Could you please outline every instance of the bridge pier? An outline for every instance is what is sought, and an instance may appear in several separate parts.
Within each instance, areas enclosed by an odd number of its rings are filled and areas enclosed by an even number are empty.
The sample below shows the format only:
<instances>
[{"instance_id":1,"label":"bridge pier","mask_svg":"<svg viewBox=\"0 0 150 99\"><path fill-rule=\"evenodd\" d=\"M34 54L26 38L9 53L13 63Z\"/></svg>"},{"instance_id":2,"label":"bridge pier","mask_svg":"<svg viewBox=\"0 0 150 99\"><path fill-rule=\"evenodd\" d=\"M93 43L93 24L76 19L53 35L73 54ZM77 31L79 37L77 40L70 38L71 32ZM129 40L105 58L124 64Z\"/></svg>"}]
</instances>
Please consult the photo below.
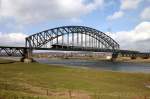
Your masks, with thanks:
<instances>
[{"instance_id":1,"label":"bridge pier","mask_svg":"<svg viewBox=\"0 0 150 99\"><path fill-rule=\"evenodd\" d=\"M112 62L116 61L117 57L118 57L118 53L117 52L113 52L112 55L111 60Z\"/></svg>"},{"instance_id":2,"label":"bridge pier","mask_svg":"<svg viewBox=\"0 0 150 99\"><path fill-rule=\"evenodd\" d=\"M33 58L32 57L32 50L30 49L24 48L23 53L23 55L20 61L25 63L29 63L34 62Z\"/></svg>"},{"instance_id":3,"label":"bridge pier","mask_svg":"<svg viewBox=\"0 0 150 99\"><path fill-rule=\"evenodd\" d=\"M137 59L137 56L131 56L131 58L132 60Z\"/></svg>"}]
</instances>

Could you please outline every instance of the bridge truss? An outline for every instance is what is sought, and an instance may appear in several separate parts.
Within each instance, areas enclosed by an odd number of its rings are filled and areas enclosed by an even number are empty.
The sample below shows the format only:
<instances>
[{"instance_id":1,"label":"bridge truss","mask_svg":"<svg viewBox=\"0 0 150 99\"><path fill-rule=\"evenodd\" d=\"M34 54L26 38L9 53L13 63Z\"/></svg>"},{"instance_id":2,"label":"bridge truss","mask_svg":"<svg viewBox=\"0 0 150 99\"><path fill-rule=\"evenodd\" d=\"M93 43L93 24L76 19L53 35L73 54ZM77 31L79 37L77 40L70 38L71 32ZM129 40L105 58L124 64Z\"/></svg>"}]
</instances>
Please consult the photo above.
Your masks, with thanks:
<instances>
[{"instance_id":1,"label":"bridge truss","mask_svg":"<svg viewBox=\"0 0 150 99\"><path fill-rule=\"evenodd\" d=\"M16 57L20 57L25 56L26 48L24 47L12 47L0 46L0 56L2 57L11 56Z\"/></svg>"},{"instance_id":2,"label":"bridge truss","mask_svg":"<svg viewBox=\"0 0 150 99\"><path fill-rule=\"evenodd\" d=\"M108 49L119 49L119 44L114 40L110 37L104 33L95 29L87 27L81 26L63 26L65 27L60 27L47 30L34 34L26 38L26 47L32 48L36 47L37 48L51 48L53 44L54 45L58 44L61 45L68 46L69 49L69 46L75 46L71 48L79 47L90 48Z\"/></svg>"},{"instance_id":3,"label":"bridge truss","mask_svg":"<svg viewBox=\"0 0 150 99\"><path fill-rule=\"evenodd\" d=\"M136 57L138 56L148 58L146 57L150 57L150 53L141 53L137 51L124 50L120 50L120 47L118 43L109 36L104 33L100 31L89 27L81 26L62 26L64 27L59 27L43 31L32 35L26 38L26 43L25 47L10 47L0 46L0 56L20 56L24 58L32 58L32 51L35 50L51 50L70 51L83 51L102 52L111 52L113 53L112 56L117 57L118 55L119 54L124 57Z\"/></svg>"}]
</instances>

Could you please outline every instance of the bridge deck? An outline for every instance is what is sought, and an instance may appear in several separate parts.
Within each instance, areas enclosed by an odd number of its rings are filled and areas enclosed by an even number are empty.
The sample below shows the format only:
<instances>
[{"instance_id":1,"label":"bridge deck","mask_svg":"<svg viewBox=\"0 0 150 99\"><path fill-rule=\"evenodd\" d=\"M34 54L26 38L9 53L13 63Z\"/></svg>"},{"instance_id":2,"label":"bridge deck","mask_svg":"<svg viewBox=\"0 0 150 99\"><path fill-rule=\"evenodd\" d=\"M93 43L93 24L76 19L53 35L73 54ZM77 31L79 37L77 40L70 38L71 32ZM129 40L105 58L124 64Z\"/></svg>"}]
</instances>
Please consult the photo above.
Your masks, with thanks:
<instances>
[{"instance_id":1,"label":"bridge deck","mask_svg":"<svg viewBox=\"0 0 150 99\"><path fill-rule=\"evenodd\" d=\"M96 48L92 48L88 47L90 48L78 47L71 46L67 47L58 47L44 48L39 48L33 47L35 48L24 47L20 47L6 46L0 46L0 49L19 49L17 50L21 49L25 49L40 50L53 50L68 51L86 51L101 52L112 52L127 53L139 53L139 51L124 50L116 49L108 49L102 48L104 49Z\"/></svg>"},{"instance_id":2,"label":"bridge deck","mask_svg":"<svg viewBox=\"0 0 150 99\"><path fill-rule=\"evenodd\" d=\"M59 47L55 47L57 46L50 48L37 48L21 47L5 46L0 46L0 56L24 56L24 52L27 50L31 49L32 50L52 50L67 51L85 51L100 52L110 52L120 54L123 56L137 56L150 57L150 53L142 53L138 51L125 50L115 49L106 49L92 48L76 47L72 46L68 47L62 47L64 48Z\"/></svg>"}]
</instances>

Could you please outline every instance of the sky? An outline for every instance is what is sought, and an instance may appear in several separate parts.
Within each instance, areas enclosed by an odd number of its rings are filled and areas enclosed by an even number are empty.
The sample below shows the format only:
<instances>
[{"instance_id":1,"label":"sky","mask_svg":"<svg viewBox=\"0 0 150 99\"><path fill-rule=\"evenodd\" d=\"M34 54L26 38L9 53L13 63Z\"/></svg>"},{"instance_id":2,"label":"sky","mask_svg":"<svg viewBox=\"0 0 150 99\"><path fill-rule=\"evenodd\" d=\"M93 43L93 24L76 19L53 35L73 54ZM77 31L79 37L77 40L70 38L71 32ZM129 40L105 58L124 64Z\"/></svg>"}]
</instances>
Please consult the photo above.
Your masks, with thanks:
<instances>
[{"instance_id":1,"label":"sky","mask_svg":"<svg viewBox=\"0 0 150 99\"><path fill-rule=\"evenodd\" d=\"M78 25L91 27L106 33L106 34L110 36L119 43L122 49L148 51L150 52L150 0L41 0L0 0L0 46L24 46L24 38L32 34L45 30L61 26L72 25Z\"/></svg>"}]
</instances>

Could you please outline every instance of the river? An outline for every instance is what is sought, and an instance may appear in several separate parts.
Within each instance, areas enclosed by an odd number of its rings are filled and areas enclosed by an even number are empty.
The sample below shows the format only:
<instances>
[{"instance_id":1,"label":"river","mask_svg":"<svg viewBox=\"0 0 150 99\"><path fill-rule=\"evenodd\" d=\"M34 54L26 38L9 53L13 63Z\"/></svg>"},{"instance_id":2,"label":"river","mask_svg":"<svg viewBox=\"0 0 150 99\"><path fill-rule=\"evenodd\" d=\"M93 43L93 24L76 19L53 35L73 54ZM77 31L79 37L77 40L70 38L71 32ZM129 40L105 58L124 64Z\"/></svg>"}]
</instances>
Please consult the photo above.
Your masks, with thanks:
<instances>
[{"instance_id":1,"label":"river","mask_svg":"<svg viewBox=\"0 0 150 99\"><path fill-rule=\"evenodd\" d=\"M89 60L72 59L61 59L63 60L59 59L37 59L35 60L41 63L48 64L52 64L65 66L72 67L84 68L88 68L100 70L106 70L126 72L135 72L146 73L150 73L150 63L135 63L119 62L115 62L105 61Z\"/></svg>"}]
</instances>

